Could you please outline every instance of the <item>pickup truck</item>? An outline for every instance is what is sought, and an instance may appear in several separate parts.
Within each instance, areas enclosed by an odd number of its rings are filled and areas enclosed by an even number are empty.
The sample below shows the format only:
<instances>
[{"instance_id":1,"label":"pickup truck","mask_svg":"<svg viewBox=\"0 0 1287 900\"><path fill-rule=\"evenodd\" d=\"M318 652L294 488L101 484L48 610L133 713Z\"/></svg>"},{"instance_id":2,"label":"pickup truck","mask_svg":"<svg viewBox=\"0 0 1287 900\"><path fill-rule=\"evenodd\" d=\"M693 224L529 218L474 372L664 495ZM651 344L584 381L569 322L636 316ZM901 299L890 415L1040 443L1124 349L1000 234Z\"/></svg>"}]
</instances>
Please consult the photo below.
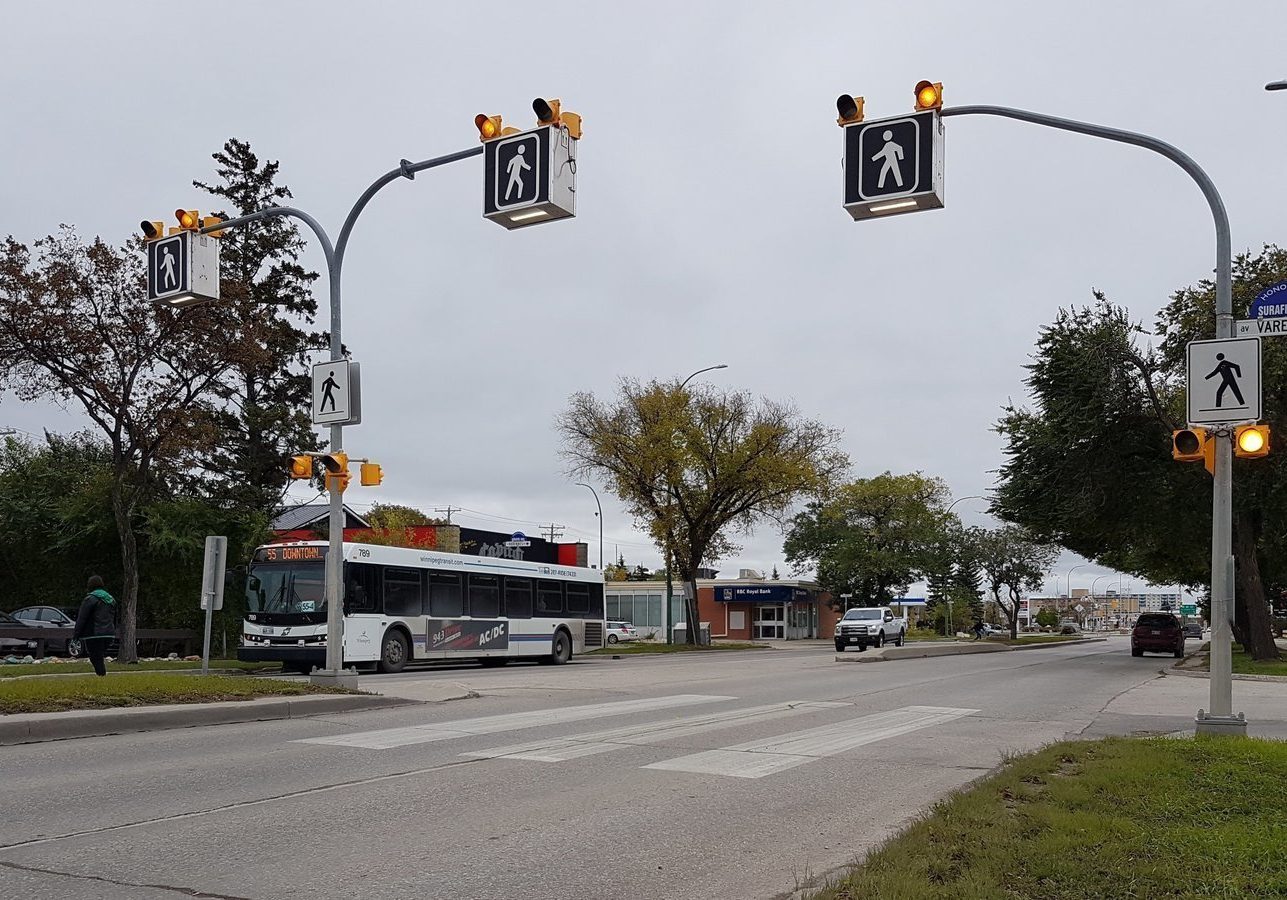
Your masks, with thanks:
<instances>
[{"instance_id":1,"label":"pickup truck","mask_svg":"<svg viewBox=\"0 0 1287 900\"><path fill-rule=\"evenodd\" d=\"M848 645L856 644L860 652L865 651L868 645L878 648L887 642L892 642L897 646L903 645L907 629L906 617L896 617L889 607L850 608L837 623L834 640L836 652L843 652Z\"/></svg>"}]
</instances>

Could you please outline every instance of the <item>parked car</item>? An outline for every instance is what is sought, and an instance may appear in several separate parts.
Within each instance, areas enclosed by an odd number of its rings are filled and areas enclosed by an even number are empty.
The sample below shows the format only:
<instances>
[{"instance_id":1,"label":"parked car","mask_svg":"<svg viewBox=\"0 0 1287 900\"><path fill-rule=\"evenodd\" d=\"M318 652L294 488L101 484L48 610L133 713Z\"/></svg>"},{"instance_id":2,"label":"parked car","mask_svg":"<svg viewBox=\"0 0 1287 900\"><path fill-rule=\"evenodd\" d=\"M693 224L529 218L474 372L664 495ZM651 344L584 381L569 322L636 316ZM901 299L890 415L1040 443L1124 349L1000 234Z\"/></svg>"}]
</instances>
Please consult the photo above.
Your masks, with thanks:
<instances>
[{"instance_id":1,"label":"parked car","mask_svg":"<svg viewBox=\"0 0 1287 900\"><path fill-rule=\"evenodd\" d=\"M80 641L72 638L71 633L75 626L75 617L67 611L50 606L31 606L16 610L11 615L17 620L41 627L54 627L67 630L67 637L57 642L51 642L46 645L49 652L62 654L72 657L79 657L82 651Z\"/></svg>"},{"instance_id":2,"label":"parked car","mask_svg":"<svg viewBox=\"0 0 1287 900\"><path fill-rule=\"evenodd\" d=\"M1201 640L1205 632L1203 626L1200 622L1190 622L1183 625L1183 631L1186 638L1191 637Z\"/></svg>"},{"instance_id":3,"label":"parked car","mask_svg":"<svg viewBox=\"0 0 1287 900\"><path fill-rule=\"evenodd\" d=\"M867 607L849 609L836 624L834 643L836 652L842 652L850 644L857 644L859 652L865 651L868 645L880 648L885 642L892 642L899 647L903 645L907 629L907 618L896 617L890 607Z\"/></svg>"},{"instance_id":4,"label":"parked car","mask_svg":"<svg viewBox=\"0 0 1287 900\"><path fill-rule=\"evenodd\" d=\"M609 620L607 624L607 643L614 644L619 642L634 641L639 639L638 632L632 622Z\"/></svg>"},{"instance_id":5,"label":"parked car","mask_svg":"<svg viewBox=\"0 0 1287 900\"><path fill-rule=\"evenodd\" d=\"M1075 635L1080 633L1080 625L1074 620L1062 620L1059 624L1059 633L1062 635Z\"/></svg>"},{"instance_id":6,"label":"parked car","mask_svg":"<svg viewBox=\"0 0 1287 900\"><path fill-rule=\"evenodd\" d=\"M1144 613L1138 618L1131 635L1131 651L1133 656L1140 657L1145 652L1173 653L1174 657L1182 657L1184 653L1185 636L1178 618L1171 613Z\"/></svg>"},{"instance_id":7,"label":"parked car","mask_svg":"<svg viewBox=\"0 0 1287 900\"><path fill-rule=\"evenodd\" d=\"M34 651L37 646L37 640L13 637L0 637L0 653L25 655ZM25 629L33 627L28 623L17 619L6 613L0 612L0 628L21 628Z\"/></svg>"}]
</instances>

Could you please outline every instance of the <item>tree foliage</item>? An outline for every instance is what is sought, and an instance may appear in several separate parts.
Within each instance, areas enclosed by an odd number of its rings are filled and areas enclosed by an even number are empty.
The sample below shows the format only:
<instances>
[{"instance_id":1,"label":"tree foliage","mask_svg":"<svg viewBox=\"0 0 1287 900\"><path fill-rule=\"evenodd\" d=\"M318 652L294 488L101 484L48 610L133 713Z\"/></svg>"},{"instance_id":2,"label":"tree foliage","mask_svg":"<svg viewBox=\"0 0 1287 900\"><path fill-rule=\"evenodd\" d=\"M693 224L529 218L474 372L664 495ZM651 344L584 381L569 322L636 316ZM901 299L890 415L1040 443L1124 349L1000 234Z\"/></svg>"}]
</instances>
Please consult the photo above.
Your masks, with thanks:
<instances>
[{"instance_id":1,"label":"tree foliage","mask_svg":"<svg viewBox=\"0 0 1287 900\"><path fill-rule=\"evenodd\" d=\"M1027 379L1032 407L1008 406L998 426L1007 446L993 512L1095 562L1160 583L1210 586L1211 479L1202 466L1176 463L1170 453L1172 430L1185 422L1185 347L1190 340L1214 338L1214 285L1204 282L1175 291L1153 330L1162 339L1156 348L1145 342L1146 333L1125 308L1111 304L1099 291L1092 306L1060 311L1054 322L1042 330ZM1257 658L1275 658L1267 598L1282 598L1287 588L1287 480L1283 453L1272 453L1268 458L1234 462L1234 552L1237 562L1235 633ZM1238 256L1234 266L1234 312L1241 316L1258 291L1287 278L1287 251L1267 246L1261 254ZM1287 409L1287 344L1262 341L1265 418L1276 428Z\"/></svg>"},{"instance_id":2,"label":"tree foliage","mask_svg":"<svg viewBox=\"0 0 1287 900\"><path fill-rule=\"evenodd\" d=\"M215 440L213 452L201 457L204 489L217 499L247 510L269 510L279 503L288 482L287 458L294 453L318 450L321 446L309 414L311 385L306 365L308 352L326 347L326 334L309 330L318 308L311 289L318 274L304 270L298 260L305 245L293 219L271 218L223 232L221 240L221 301L241 339L259 351L245 356L220 386L221 403L214 412ZM247 142L232 138L214 155L216 181L192 183L227 205L217 213L226 218L281 204L292 196L289 188L279 183L279 162L260 160Z\"/></svg>"},{"instance_id":3,"label":"tree foliage","mask_svg":"<svg viewBox=\"0 0 1287 900\"><path fill-rule=\"evenodd\" d=\"M991 596L1006 619L1012 638L1017 637L1018 614L1023 593L1042 589L1045 576L1060 554L1059 547L1041 540L1020 526L1008 525L994 530L971 528L971 540L977 552L977 562Z\"/></svg>"},{"instance_id":4,"label":"tree foliage","mask_svg":"<svg viewBox=\"0 0 1287 900\"><path fill-rule=\"evenodd\" d=\"M622 380L617 396L605 402L588 393L576 393L558 422L572 476L600 478L673 561L685 587L686 614L689 622L697 622L696 569L733 551L732 534L748 532L764 519L781 522L799 497L823 493L846 468L848 460L838 448L840 433L802 416L790 405L711 387L686 387L676 382ZM697 628L689 628L689 642L695 640Z\"/></svg>"},{"instance_id":5,"label":"tree foliage","mask_svg":"<svg viewBox=\"0 0 1287 900\"><path fill-rule=\"evenodd\" d=\"M139 583L137 526L140 508L159 483L178 474L187 461L211 450L210 401L225 373L234 365L253 363L225 306L209 305L176 310L147 302L139 246L115 248L98 239L84 244L69 227L54 235L36 242L33 250L9 237L0 250L0 388L12 390L20 400L70 403L79 406L105 439L110 459L110 502L121 547L122 653L125 661L133 661Z\"/></svg>"},{"instance_id":6,"label":"tree foliage","mask_svg":"<svg viewBox=\"0 0 1287 900\"><path fill-rule=\"evenodd\" d=\"M917 473L894 475L887 472L873 478L859 479L840 487L828 497L810 503L791 523L784 545L785 557L798 573L812 568L820 585L837 598L842 594L853 594L852 606L886 605L905 592L912 582L936 569L954 517L945 510L951 495L943 481Z\"/></svg>"}]
</instances>

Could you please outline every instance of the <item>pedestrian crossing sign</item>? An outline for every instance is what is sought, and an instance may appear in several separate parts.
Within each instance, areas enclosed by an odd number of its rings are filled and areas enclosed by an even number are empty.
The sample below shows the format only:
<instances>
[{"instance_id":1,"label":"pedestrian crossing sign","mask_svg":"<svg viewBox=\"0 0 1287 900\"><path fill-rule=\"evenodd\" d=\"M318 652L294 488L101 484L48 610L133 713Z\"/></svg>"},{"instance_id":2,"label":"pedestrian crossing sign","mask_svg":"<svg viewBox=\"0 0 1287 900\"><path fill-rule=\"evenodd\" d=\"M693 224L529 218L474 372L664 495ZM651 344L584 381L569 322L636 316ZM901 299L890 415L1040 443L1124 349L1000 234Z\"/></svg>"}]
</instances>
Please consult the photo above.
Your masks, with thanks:
<instances>
[{"instance_id":1,"label":"pedestrian crossing sign","mask_svg":"<svg viewBox=\"0 0 1287 900\"><path fill-rule=\"evenodd\" d=\"M484 216L509 230L575 216L576 173L578 140L566 129L552 124L484 142Z\"/></svg>"},{"instance_id":2,"label":"pedestrian crossing sign","mask_svg":"<svg viewBox=\"0 0 1287 900\"><path fill-rule=\"evenodd\" d=\"M853 123L844 127L843 204L854 220L943 207L943 128L940 114L936 109L897 117Z\"/></svg>"},{"instance_id":3,"label":"pedestrian crossing sign","mask_svg":"<svg viewBox=\"0 0 1287 900\"><path fill-rule=\"evenodd\" d=\"M1188 364L1187 397L1188 422L1192 425L1220 425L1259 421L1262 411L1261 384L1261 350L1259 337L1243 337L1189 342L1187 348Z\"/></svg>"},{"instance_id":4,"label":"pedestrian crossing sign","mask_svg":"<svg viewBox=\"0 0 1287 900\"><path fill-rule=\"evenodd\" d=\"M342 359L317 363L312 368L312 422L318 425L355 425L361 422L360 368L358 363Z\"/></svg>"},{"instance_id":5,"label":"pedestrian crossing sign","mask_svg":"<svg viewBox=\"0 0 1287 900\"><path fill-rule=\"evenodd\" d=\"M181 307L219 299L219 240L215 238L185 230L147 242L147 296L150 301L163 305Z\"/></svg>"}]
</instances>

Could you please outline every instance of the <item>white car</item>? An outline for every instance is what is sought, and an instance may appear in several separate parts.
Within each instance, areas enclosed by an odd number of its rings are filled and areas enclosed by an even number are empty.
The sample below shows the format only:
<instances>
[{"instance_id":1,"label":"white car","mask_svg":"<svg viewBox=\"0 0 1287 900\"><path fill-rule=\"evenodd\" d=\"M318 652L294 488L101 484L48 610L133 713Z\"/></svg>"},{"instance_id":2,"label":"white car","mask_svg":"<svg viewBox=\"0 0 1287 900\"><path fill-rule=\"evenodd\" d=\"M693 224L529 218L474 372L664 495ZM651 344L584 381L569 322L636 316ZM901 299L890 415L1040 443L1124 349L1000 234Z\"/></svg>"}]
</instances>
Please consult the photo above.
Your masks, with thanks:
<instances>
[{"instance_id":1,"label":"white car","mask_svg":"<svg viewBox=\"0 0 1287 900\"><path fill-rule=\"evenodd\" d=\"M639 640L639 633L631 622L608 620L607 625L607 643L614 644L619 642L634 641Z\"/></svg>"}]
</instances>

